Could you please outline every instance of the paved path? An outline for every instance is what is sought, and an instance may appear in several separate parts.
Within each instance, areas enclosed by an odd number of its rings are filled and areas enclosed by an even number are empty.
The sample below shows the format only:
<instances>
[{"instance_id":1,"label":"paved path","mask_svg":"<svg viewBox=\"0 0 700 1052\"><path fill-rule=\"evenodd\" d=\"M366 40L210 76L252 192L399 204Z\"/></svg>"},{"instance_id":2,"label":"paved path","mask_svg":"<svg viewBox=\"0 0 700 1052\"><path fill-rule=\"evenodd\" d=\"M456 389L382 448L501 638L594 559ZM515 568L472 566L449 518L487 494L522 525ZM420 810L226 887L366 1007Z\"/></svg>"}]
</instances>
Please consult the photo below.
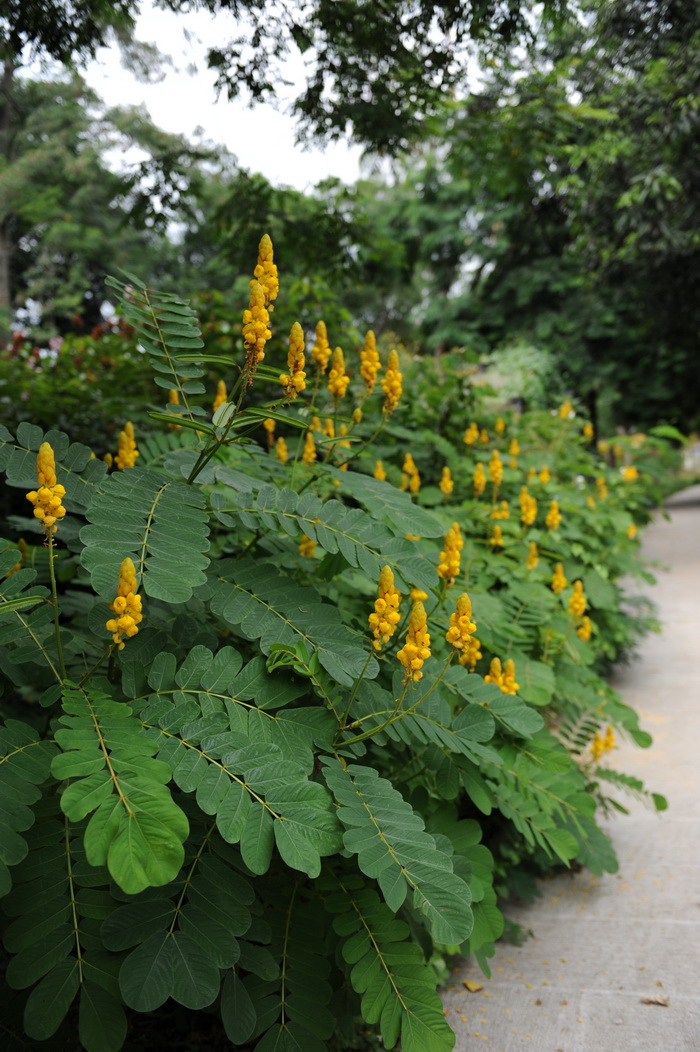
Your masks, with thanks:
<instances>
[{"instance_id":1,"label":"paved path","mask_svg":"<svg viewBox=\"0 0 700 1052\"><path fill-rule=\"evenodd\" d=\"M616 768L642 778L646 786L667 796L670 809L660 815L632 802L630 816L620 815L606 823L620 859L619 873L598 879L586 874L561 876L541 882L543 897L531 906L508 910L509 916L534 934L520 947L500 943L492 962L493 980L485 981L475 964L454 975L445 997L446 1017L457 1033L456 1052L481 1048L498 1052L700 1052L700 485L674 496L669 503L670 522L660 517L645 531L644 554L669 568L657 571L658 585L652 590L664 631L644 638L635 661L619 670L613 683L640 714L642 726L654 735L654 745L647 751L624 743L614 757ZM483 990L471 994L462 986L466 978L483 983ZM668 1007L642 1003L643 997L668 996Z\"/></svg>"}]
</instances>

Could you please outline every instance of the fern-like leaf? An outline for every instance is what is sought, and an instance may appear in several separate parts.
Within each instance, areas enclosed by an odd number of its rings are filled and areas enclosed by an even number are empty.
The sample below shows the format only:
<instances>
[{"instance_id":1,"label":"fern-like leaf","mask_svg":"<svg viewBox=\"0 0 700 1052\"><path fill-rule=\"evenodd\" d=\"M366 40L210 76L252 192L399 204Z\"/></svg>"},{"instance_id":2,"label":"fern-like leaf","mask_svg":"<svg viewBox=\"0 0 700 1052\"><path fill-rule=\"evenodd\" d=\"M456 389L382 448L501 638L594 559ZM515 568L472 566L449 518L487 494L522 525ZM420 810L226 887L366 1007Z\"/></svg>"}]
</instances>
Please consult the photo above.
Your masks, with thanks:
<instances>
[{"instance_id":1,"label":"fern-like leaf","mask_svg":"<svg viewBox=\"0 0 700 1052\"><path fill-rule=\"evenodd\" d=\"M146 594L170 603L186 602L191 596L193 589L206 580L203 571L210 563L205 553L209 548L207 517L202 496L197 490L178 481L171 481L156 472L135 467L117 473L104 480L87 515L92 525L84 526L79 535L85 546L81 555L83 565L91 574L92 585L96 592L110 602L114 596L121 561L128 556L132 558Z\"/></svg>"},{"instance_id":2,"label":"fern-like leaf","mask_svg":"<svg viewBox=\"0 0 700 1052\"><path fill-rule=\"evenodd\" d=\"M40 785L49 778L51 761L56 751L55 745L48 741L42 741L31 727L21 721L9 720L0 727L0 897L9 893L12 883L10 867L18 864L25 858L28 849L26 839L21 834L30 829L34 822L34 813L30 806L41 798Z\"/></svg>"},{"instance_id":3,"label":"fern-like leaf","mask_svg":"<svg viewBox=\"0 0 700 1052\"><path fill-rule=\"evenodd\" d=\"M388 906L395 912L402 906L410 889L413 893L413 905L424 917L435 942L450 944L461 943L469 936L473 923L468 886L453 871L452 857L438 848L433 837L426 833L423 820L385 778L380 778L374 769L353 764L348 766L337 760L328 760L323 774L339 806L338 816L346 829L343 840L347 850L357 854L359 867L366 875L377 879Z\"/></svg>"},{"instance_id":4,"label":"fern-like leaf","mask_svg":"<svg viewBox=\"0 0 700 1052\"><path fill-rule=\"evenodd\" d=\"M173 801L167 786L170 776L170 767L152 758L158 746L149 738L130 707L94 690L70 688L64 691L61 727L53 735L63 751L52 760L52 774L60 780L71 780L61 795L61 809L71 821L79 821L92 814L85 833L85 850L89 863L96 866L106 865L117 884L128 893L134 894L149 886L159 886L172 880L181 867L184 853L182 845L190 830L185 815Z\"/></svg>"},{"instance_id":5,"label":"fern-like leaf","mask_svg":"<svg viewBox=\"0 0 700 1052\"><path fill-rule=\"evenodd\" d=\"M418 943L409 940L409 927L404 921L396 918L374 890L366 887L361 877L355 874L335 876L329 873L321 878L318 885L324 896L324 906L334 917L333 927L341 940L343 958L349 968L349 977L354 990L361 995L361 1013L366 1022L379 1025L385 1047L394 1048L399 1040L402 1052L449 1052L454 1047L455 1035L444 1019L442 1004Z\"/></svg>"}]
</instances>

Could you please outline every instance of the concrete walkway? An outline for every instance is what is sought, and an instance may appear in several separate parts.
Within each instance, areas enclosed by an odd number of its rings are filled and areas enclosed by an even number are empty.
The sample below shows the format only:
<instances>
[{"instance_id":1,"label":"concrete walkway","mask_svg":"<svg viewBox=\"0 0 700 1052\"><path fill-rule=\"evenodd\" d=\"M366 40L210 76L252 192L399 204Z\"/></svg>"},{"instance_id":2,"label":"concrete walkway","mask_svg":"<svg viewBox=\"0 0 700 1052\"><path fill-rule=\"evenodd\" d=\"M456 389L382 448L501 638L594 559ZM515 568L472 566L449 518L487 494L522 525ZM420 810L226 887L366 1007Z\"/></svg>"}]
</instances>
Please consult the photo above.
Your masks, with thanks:
<instances>
[{"instance_id":1,"label":"concrete walkway","mask_svg":"<svg viewBox=\"0 0 700 1052\"><path fill-rule=\"evenodd\" d=\"M614 817L605 825L618 853L620 872L597 879L585 873L561 876L541 882L542 898L532 905L508 910L508 916L533 934L521 948L500 943L492 960L493 978L488 982L474 964L454 975L444 997L447 1019L457 1032L457 1052L482 1048L496 1052L700 1052L700 486L692 487L669 500L670 522L659 516L645 532L644 555L669 567L657 572L658 584L652 591L663 626L663 634L644 637L636 660L616 673L614 685L640 714L642 726L655 736L649 751L623 743L612 759L616 769L641 777L647 788L666 795L670 809L660 815L628 799L631 814ZM481 990L470 994L462 983L468 979L484 984ZM645 1004L643 998L666 997L669 1005Z\"/></svg>"}]
</instances>

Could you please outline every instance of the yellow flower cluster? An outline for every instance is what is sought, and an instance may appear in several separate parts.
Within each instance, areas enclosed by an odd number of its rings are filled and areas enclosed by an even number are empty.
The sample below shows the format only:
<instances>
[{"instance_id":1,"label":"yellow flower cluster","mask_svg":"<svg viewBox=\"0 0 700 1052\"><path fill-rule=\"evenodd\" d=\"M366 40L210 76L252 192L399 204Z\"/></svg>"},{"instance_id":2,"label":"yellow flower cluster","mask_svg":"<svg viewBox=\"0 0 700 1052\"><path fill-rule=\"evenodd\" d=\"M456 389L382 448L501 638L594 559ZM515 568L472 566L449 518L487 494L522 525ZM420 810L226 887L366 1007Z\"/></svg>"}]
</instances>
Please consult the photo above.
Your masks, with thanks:
<instances>
[{"instance_id":1,"label":"yellow flower cluster","mask_svg":"<svg viewBox=\"0 0 700 1052\"><path fill-rule=\"evenodd\" d=\"M631 539L636 538L637 534L637 528L636 524L632 523L626 530L626 536Z\"/></svg>"},{"instance_id":2,"label":"yellow flower cluster","mask_svg":"<svg viewBox=\"0 0 700 1052\"><path fill-rule=\"evenodd\" d=\"M532 570L536 568L539 562L539 557L538 548L536 542L531 541L529 545L528 555L526 561L526 566L527 570Z\"/></svg>"},{"instance_id":3,"label":"yellow flower cluster","mask_svg":"<svg viewBox=\"0 0 700 1052\"><path fill-rule=\"evenodd\" d=\"M469 424L469 425L464 434L464 443L470 446L475 444L479 437L479 426L473 422Z\"/></svg>"},{"instance_id":4,"label":"yellow flower cluster","mask_svg":"<svg viewBox=\"0 0 700 1052\"><path fill-rule=\"evenodd\" d=\"M285 439L280 435L275 444L275 451L278 458L283 465L288 462L288 448Z\"/></svg>"},{"instance_id":5,"label":"yellow flower cluster","mask_svg":"<svg viewBox=\"0 0 700 1052\"><path fill-rule=\"evenodd\" d=\"M480 431L479 436L479 441L483 444L487 444L489 441L489 437L488 432L485 428Z\"/></svg>"},{"instance_id":6,"label":"yellow flower cluster","mask_svg":"<svg viewBox=\"0 0 700 1052\"><path fill-rule=\"evenodd\" d=\"M317 542L304 533L302 536L299 546L299 552L300 556L309 558L313 557Z\"/></svg>"},{"instance_id":7,"label":"yellow flower cluster","mask_svg":"<svg viewBox=\"0 0 700 1052\"><path fill-rule=\"evenodd\" d=\"M114 459L114 462L119 470L130 468L135 466L136 459L139 455L136 445L133 424L127 420L123 430L119 433L118 440L118 451Z\"/></svg>"},{"instance_id":8,"label":"yellow flower cluster","mask_svg":"<svg viewBox=\"0 0 700 1052\"><path fill-rule=\"evenodd\" d=\"M590 618L587 615L582 617L581 623L576 630L579 637L582 641L587 642L589 641L592 633L592 623Z\"/></svg>"},{"instance_id":9,"label":"yellow flower cluster","mask_svg":"<svg viewBox=\"0 0 700 1052\"><path fill-rule=\"evenodd\" d=\"M495 423L495 428L496 432L500 435L505 431L506 425L505 421L502 416L497 416Z\"/></svg>"},{"instance_id":10,"label":"yellow flower cluster","mask_svg":"<svg viewBox=\"0 0 700 1052\"><path fill-rule=\"evenodd\" d=\"M448 643L458 650L460 659L465 650L470 653L472 649L472 637L476 631L476 625L472 620L472 604L468 595L464 593L457 599L456 611L450 615L449 627L445 637Z\"/></svg>"},{"instance_id":11,"label":"yellow flower cluster","mask_svg":"<svg viewBox=\"0 0 700 1052\"><path fill-rule=\"evenodd\" d=\"M374 635L373 646L375 650L379 650L388 643L395 630L400 618L399 610L400 602L400 594L395 587L393 572L389 566L384 566L380 574L378 588L378 597L375 601L374 610L369 616L368 621Z\"/></svg>"},{"instance_id":12,"label":"yellow flower cluster","mask_svg":"<svg viewBox=\"0 0 700 1052\"><path fill-rule=\"evenodd\" d=\"M386 472L383 463L380 459L375 462L375 467L373 475L375 479L382 481L386 481Z\"/></svg>"},{"instance_id":13,"label":"yellow flower cluster","mask_svg":"<svg viewBox=\"0 0 700 1052\"><path fill-rule=\"evenodd\" d=\"M266 342L271 338L271 332L268 327L269 321L269 314L265 304L265 290L260 282L253 280L250 286L250 293L249 308L243 311L243 337L247 348L246 353L246 367L251 370L266 357L264 351Z\"/></svg>"},{"instance_id":14,"label":"yellow flower cluster","mask_svg":"<svg viewBox=\"0 0 700 1052\"><path fill-rule=\"evenodd\" d=\"M515 666L513 660L507 659L502 669L500 658L494 657L491 662L489 672L484 678L484 682L493 683L499 687L503 693L513 695L517 693L519 686L515 680Z\"/></svg>"},{"instance_id":15,"label":"yellow flower cluster","mask_svg":"<svg viewBox=\"0 0 700 1052\"><path fill-rule=\"evenodd\" d=\"M131 558L125 558L120 565L117 594L113 602L109 605L116 617L107 621L105 627L112 634L113 642L118 645L119 651L125 648L123 637L131 638L138 633L138 624L143 620L141 596L137 595L137 584L135 567Z\"/></svg>"},{"instance_id":16,"label":"yellow flower cluster","mask_svg":"<svg viewBox=\"0 0 700 1052\"><path fill-rule=\"evenodd\" d=\"M291 400L296 398L299 393L305 389L306 383L304 345L304 336L300 323L295 321L291 328L289 339L288 364L289 373L281 373L279 377L280 384L284 387L287 398Z\"/></svg>"},{"instance_id":17,"label":"yellow flower cluster","mask_svg":"<svg viewBox=\"0 0 700 1052\"><path fill-rule=\"evenodd\" d=\"M509 464L510 468L514 470L517 469L517 458L520 453L520 448L518 440L514 438L511 442L509 448L509 453L510 459Z\"/></svg>"},{"instance_id":18,"label":"yellow flower cluster","mask_svg":"<svg viewBox=\"0 0 700 1052\"><path fill-rule=\"evenodd\" d=\"M430 636L427 629L427 617L422 601L414 601L405 644L402 649L397 652L397 658L406 671L405 679L415 682L419 681L423 676L422 667L425 661L431 656L430 643Z\"/></svg>"},{"instance_id":19,"label":"yellow flower cluster","mask_svg":"<svg viewBox=\"0 0 700 1052\"><path fill-rule=\"evenodd\" d=\"M504 537L503 539L502 529L499 525L495 525L492 534L488 540L489 544L495 547L503 547L504 543Z\"/></svg>"},{"instance_id":20,"label":"yellow flower cluster","mask_svg":"<svg viewBox=\"0 0 700 1052\"><path fill-rule=\"evenodd\" d=\"M446 498L453 492L454 484L449 467L445 466L442 470L442 475L438 484L441 491Z\"/></svg>"},{"instance_id":21,"label":"yellow flower cluster","mask_svg":"<svg viewBox=\"0 0 700 1052\"><path fill-rule=\"evenodd\" d=\"M599 760L602 754L615 748L615 735L612 727L608 725L605 736L601 738L600 734L597 731L591 745L591 752L595 761Z\"/></svg>"},{"instance_id":22,"label":"yellow flower cluster","mask_svg":"<svg viewBox=\"0 0 700 1052\"><path fill-rule=\"evenodd\" d=\"M446 580L447 584L451 585L460 572L461 550L463 549L464 543L458 522L453 522L445 537L445 548L440 554L440 561L437 568L438 577Z\"/></svg>"},{"instance_id":23,"label":"yellow flower cluster","mask_svg":"<svg viewBox=\"0 0 700 1052\"><path fill-rule=\"evenodd\" d=\"M501 484L503 477L503 466L498 451L494 448L489 463L489 477L492 484L496 489Z\"/></svg>"},{"instance_id":24,"label":"yellow flower cluster","mask_svg":"<svg viewBox=\"0 0 700 1052\"><path fill-rule=\"evenodd\" d=\"M605 499L608 495L608 490L605 478L601 476L601 477L596 478L595 483L598 491L598 495L600 499Z\"/></svg>"},{"instance_id":25,"label":"yellow flower cluster","mask_svg":"<svg viewBox=\"0 0 700 1052\"><path fill-rule=\"evenodd\" d=\"M572 597L570 597L568 607L569 611L577 620L582 618L585 613L587 606L587 601L584 593L582 581L578 580L574 582Z\"/></svg>"},{"instance_id":26,"label":"yellow flower cluster","mask_svg":"<svg viewBox=\"0 0 700 1052\"><path fill-rule=\"evenodd\" d=\"M65 495L66 491L62 485L57 484L54 452L49 442L43 442L38 451L36 461L38 488L27 493L26 497L34 506L33 516L43 523L49 537L57 531L57 520L65 516L66 510L62 503L62 499Z\"/></svg>"},{"instance_id":27,"label":"yellow flower cluster","mask_svg":"<svg viewBox=\"0 0 700 1052\"><path fill-rule=\"evenodd\" d=\"M311 465L314 463L317 458L317 454L316 447L312 431L307 431L305 438L304 446L301 459L304 464Z\"/></svg>"},{"instance_id":28,"label":"yellow flower cluster","mask_svg":"<svg viewBox=\"0 0 700 1052\"><path fill-rule=\"evenodd\" d=\"M266 430L268 446L271 446L274 442L274 435L276 424L275 420L271 418L265 418L263 421L263 428Z\"/></svg>"},{"instance_id":29,"label":"yellow flower cluster","mask_svg":"<svg viewBox=\"0 0 700 1052\"><path fill-rule=\"evenodd\" d=\"M345 372L345 364L344 355L342 350L339 346L334 349L331 365L331 369L329 374L328 387L329 394L334 398L341 398L345 396L350 378Z\"/></svg>"},{"instance_id":30,"label":"yellow flower cluster","mask_svg":"<svg viewBox=\"0 0 700 1052\"><path fill-rule=\"evenodd\" d=\"M406 453L402 469L401 483L400 487L402 491L408 490L415 495L420 491L421 483L420 475L411 454Z\"/></svg>"},{"instance_id":31,"label":"yellow flower cluster","mask_svg":"<svg viewBox=\"0 0 700 1052\"><path fill-rule=\"evenodd\" d=\"M545 524L550 531L556 531L561 523L562 516L559 510L558 502L556 500L552 500L545 519Z\"/></svg>"},{"instance_id":32,"label":"yellow flower cluster","mask_svg":"<svg viewBox=\"0 0 700 1052\"><path fill-rule=\"evenodd\" d=\"M537 514L537 501L528 491L526 486L523 486L519 497L519 502L521 514L520 516L522 524L526 526L530 526L535 522Z\"/></svg>"},{"instance_id":33,"label":"yellow flower cluster","mask_svg":"<svg viewBox=\"0 0 700 1052\"><path fill-rule=\"evenodd\" d=\"M560 594L567 586L568 582L564 574L562 562L555 565L555 570L551 582L552 591L556 594Z\"/></svg>"},{"instance_id":34,"label":"yellow flower cluster","mask_svg":"<svg viewBox=\"0 0 700 1052\"><path fill-rule=\"evenodd\" d=\"M366 335L364 346L360 354L361 363L360 370L360 374L364 381L367 389L367 395L373 392L380 366L380 359L376 347L376 339L373 331L369 330Z\"/></svg>"},{"instance_id":35,"label":"yellow flower cluster","mask_svg":"<svg viewBox=\"0 0 700 1052\"><path fill-rule=\"evenodd\" d=\"M558 415L560 419L567 419L574 415L574 409L572 403L567 399L562 404L559 408Z\"/></svg>"},{"instance_id":36,"label":"yellow flower cluster","mask_svg":"<svg viewBox=\"0 0 700 1052\"><path fill-rule=\"evenodd\" d=\"M639 473L637 468L633 465L627 465L622 470L622 477L624 481L636 481L639 477Z\"/></svg>"},{"instance_id":37,"label":"yellow flower cluster","mask_svg":"<svg viewBox=\"0 0 700 1052\"><path fill-rule=\"evenodd\" d=\"M327 336L327 329L324 321L320 320L317 324L316 329L316 341L311 352L312 357L317 364L321 373L325 373L331 353L331 351Z\"/></svg>"},{"instance_id":38,"label":"yellow flower cluster","mask_svg":"<svg viewBox=\"0 0 700 1052\"><path fill-rule=\"evenodd\" d=\"M590 422L585 422L582 429L582 433L584 440L588 443L593 439L594 435L594 428Z\"/></svg>"},{"instance_id":39,"label":"yellow flower cluster","mask_svg":"<svg viewBox=\"0 0 700 1052\"><path fill-rule=\"evenodd\" d=\"M264 234L260 240L258 252L258 261L254 271L254 278L250 283L251 289L256 280L264 290L264 304L270 311L274 310L273 303L278 294L279 288L278 270L276 265L273 261L273 247L269 235Z\"/></svg>"},{"instance_id":40,"label":"yellow flower cluster","mask_svg":"<svg viewBox=\"0 0 700 1052\"><path fill-rule=\"evenodd\" d=\"M483 465L480 461L476 466L473 476L473 484L475 496L478 497L483 493L486 486L486 476L484 470Z\"/></svg>"},{"instance_id":41,"label":"yellow flower cluster","mask_svg":"<svg viewBox=\"0 0 700 1052\"><path fill-rule=\"evenodd\" d=\"M226 402L227 398L227 390L225 382L223 380L219 380L217 384L217 393L212 407L214 414L218 409L218 408Z\"/></svg>"},{"instance_id":42,"label":"yellow flower cluster","mask_svg":"<svg viewBox=\"0 0 700 1052\"><path fill-rule=\"evenodd\" d=\"M388 356L386 372L381 384L382 391L385 397L383 409L384 414L391 414L397 406L402 393L402 374L399 370L399 360L397 350L391 350Z\"/></svg>"},{"instance_id":43,"label":"yellow flower cluster","mask_svg":"<svg viewBox=\"0 0 700 1052\"><path fill-rule=\"evenodd\" d=\"M500 505L493 506L490 516L491 519L498 519L507 520L510 516L510 510L508 501L500 501Z\"/></svg>"},{"instance_id":44,"label":"yellow flower cluster","mask_svg":"<svg viewBox=\"0 0 700 1052\"><path fill-rule=\"evenodd\" d=\"M542 485L547 485L551 479L551 475L549 469L547 465L544 465L540 471L539 476L539 480Z\"/></svg>"}]
</instances>

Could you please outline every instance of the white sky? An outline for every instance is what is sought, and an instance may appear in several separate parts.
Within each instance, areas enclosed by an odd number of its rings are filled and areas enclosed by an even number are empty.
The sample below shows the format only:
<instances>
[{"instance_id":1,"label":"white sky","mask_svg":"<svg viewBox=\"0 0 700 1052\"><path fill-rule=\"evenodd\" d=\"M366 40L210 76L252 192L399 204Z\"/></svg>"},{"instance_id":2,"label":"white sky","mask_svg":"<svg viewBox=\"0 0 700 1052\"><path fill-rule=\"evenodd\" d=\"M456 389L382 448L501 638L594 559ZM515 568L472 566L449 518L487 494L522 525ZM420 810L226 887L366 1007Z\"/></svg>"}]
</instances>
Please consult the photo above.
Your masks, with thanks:
<instances>
[{"instance_id":1,"label":"white sky","mask_svg":"<svg viewBox=\"0 0 700 1052\"><path fill-rule=\"evenodd\" d=\"M144 104L155 124L168 132L181 133L192 140L197 129L201 129L205 140L224 145L236 156L241 167L265 175L272 183L307 190L328 176L337 176L347 183L354 182L360 175L361 147L339 144L322 149L304 149L295 143L295 122L286 112L294 95L294 88L284 89L288 94L279 98L279 111L270 105L257 105L251 110L243 99L229 102L223 93L217 99L214 87L215 75L206 68L206 48L236 36L234 20L228 11L214 16L204 11L179 14L155 9L150 0L144 0L141 14L137 20L135 36L138 40L155 44L161 52L172 57L175 69L166 67L166 77L158 84L142 84L120 64L119 47L102 48L82 72L87 82L104 100L108 106ZM303 57L295 53L285 68L286 79L303 84ZM196 75L189 75L185 70L196 66Z\"/></svg>"}]
</instances>

